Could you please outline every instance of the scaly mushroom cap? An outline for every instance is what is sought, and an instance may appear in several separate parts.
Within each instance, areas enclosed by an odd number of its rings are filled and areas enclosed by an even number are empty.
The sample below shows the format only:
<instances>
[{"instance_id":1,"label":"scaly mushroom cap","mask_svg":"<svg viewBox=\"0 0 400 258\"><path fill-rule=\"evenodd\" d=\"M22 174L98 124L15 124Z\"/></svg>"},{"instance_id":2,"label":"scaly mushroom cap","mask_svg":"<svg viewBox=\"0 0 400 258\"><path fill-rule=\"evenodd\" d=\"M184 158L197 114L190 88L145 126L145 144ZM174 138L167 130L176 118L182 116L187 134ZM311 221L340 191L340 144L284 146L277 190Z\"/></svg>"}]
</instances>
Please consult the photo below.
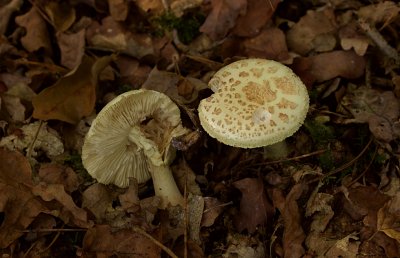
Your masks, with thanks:
<instances>
[{"instance_id":1,"label":"scaly mushroom cap","mask_svg":"<svg viewBox=\"0 0 400 258\"><path fill-rule=\"evenodd\" d=\"M307 89L300 79L295 75L291 69L275 61L260 59L245 59L230 64L217 71L209 82L209 86L215 93L211 96L201 101L198 110L201 124L207 133L221 142L228 145L245 148L252 148L270 145L283 140L297 131L304 121L309 107L309 99Z\"/></svg>"},{"instance_id":2,"label":"scaly mushroom cap","mask_svg":"<svg viewBox=\"0 0 400 258\"><path fill-rule=\"evenodd\" d=\"M150 90L135 90L119 95L104 107L93 122L89 131L86 136L82 151L82 163L92 177L96 178L100 183L109 184L114 184L120 187L127 187L129 183L129 177L135 177L140 184L151 178L148 168L148 161L157 166L163 164L168 165L174 159L175 151L170 144L173 137L179 136L186 132L181 123L179 107L164 94Z\"/></svg>"}]
</instances>

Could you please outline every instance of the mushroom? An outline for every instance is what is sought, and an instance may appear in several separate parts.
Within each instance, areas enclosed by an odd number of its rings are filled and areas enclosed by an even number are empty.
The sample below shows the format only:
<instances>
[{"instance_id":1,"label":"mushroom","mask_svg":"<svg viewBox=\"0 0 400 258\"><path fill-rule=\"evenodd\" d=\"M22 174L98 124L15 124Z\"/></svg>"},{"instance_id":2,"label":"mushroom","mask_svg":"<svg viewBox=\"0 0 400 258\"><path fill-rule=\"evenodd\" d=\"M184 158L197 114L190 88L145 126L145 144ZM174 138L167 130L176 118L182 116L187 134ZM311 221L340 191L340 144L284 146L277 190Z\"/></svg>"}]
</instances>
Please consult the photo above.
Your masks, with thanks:
<instances>
[{"instance_id":1,"label":"mushroom","mask_svg":"<svg viewBox=\"0 0 400 258\"><path fill-rule=\"evenodd\" d=\"M309 98L307 89L298 76L289 68L275 61L262 59L245 59L231 63L216 72L209 82L209 86L214 94L200 102L198 109L201 125L210 136L227 145L245 148L255 148L269 145L278 144L298 130L304 121L309 107Z\"/></svg>"},{"instance_id":2,"label":"mushroom","mask_svg":"<svg viewBox=\"0 0 400 258\"><path fill-rule=\"evenodd\" d=\"M106 105L99 113L93 122L86 136L82 151L82 162L89 174L101 183L108 184L114 184L120 187L127 187L129 183L129 177L135 177L138 183L143 183L152 178L156 196L161 198L161 208L165 208L170 204L174 206L182 203L183 198L176 184L169 166L175 156L175 150L171 145L172 138L182 135L188 131L182 126L179 109L173 101L164 94L155 91L142 89L127 92L118 96Z\"/></svg>"}]
</instances>

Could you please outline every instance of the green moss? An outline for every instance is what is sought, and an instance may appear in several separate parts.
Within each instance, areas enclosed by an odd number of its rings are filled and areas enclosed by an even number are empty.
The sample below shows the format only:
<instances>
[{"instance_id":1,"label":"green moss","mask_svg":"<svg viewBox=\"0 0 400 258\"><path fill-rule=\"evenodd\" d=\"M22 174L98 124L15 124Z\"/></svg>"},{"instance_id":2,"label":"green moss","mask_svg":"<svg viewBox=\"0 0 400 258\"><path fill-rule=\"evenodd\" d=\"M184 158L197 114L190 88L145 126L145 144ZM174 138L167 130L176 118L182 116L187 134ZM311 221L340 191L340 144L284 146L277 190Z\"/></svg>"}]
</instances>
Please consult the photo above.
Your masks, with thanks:
<instances>
[{"instance_id":1,"label":"green moss","mask_svg":"<svg viewBox=\"0 0 400 258\"><path fill-rule=\"evenodd\" d=\"M66 165L70 167L80 176L86 181L88 181L92 180L91 176L88 173L84 167L82 163L81 155L79 153L75 152L74 152L64 160L64 165Z\"/></svg>"},{"instance_id":2,"label":"green moss","mask_svg":"<svg viewBox=\"0 0 400 258\"><path fill-rule=\"evenodd\" d=\"M167 12L160 16L152 19L151 22L154 28L154 35L161 36L165 34L165 32L175 29L177 30L179 38L182 43L187 44L191 42L194 38L200 34L199 29L205 19L205 16L199 12L190 12L181 17L176 17L173 13Z\"/></svg>"},{"instance_id":3,"label":"green moss","mask_svg":"<svg viewBox=\"0 0 400 258\"><path fill-rule=\"evenodd\" d=\"M305 128L307 129L310 134L311 138L312 138L314 143L318 146L323 145L325 145L334 139L335 139L335 134L333 128L324 124L314 121L306 121L304 124Z\"/></svg>"},{"instance_id":4,"label":"green moss","mask_svg":"<svg viewBox=\"0 0 400 258\"><path fill-rule=\"evenodd\" d=\"M327 150L327 151L318 156L318 157L319 166L325 171L329 171L334 169L335 165L335 163L332 154L331 150Z\"/></svg>"}]
</instances>

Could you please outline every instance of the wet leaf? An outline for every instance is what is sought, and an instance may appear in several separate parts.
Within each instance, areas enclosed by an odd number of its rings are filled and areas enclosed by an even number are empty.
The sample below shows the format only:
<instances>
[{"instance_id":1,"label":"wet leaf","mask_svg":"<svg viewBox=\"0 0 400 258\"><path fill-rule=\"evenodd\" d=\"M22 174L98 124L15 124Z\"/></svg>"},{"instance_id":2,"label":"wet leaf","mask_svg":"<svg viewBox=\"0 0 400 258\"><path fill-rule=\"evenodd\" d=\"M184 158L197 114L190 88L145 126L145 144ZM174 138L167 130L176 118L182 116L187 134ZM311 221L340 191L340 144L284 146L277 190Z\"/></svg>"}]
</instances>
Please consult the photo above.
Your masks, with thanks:
<instances>
[{"instance_id":1,"label":"wet leaf","mask_svg":"<svg viewBox=\"0 0 400 258\"><path fill-rule=\"evenodd\" d=\"M33 100L34 111L33 116L38 119L47 120L52 119L56 119L74 124L84 117L90 115L93 110L96 99L96 92L97 78L99 74L108 64L111 60L111 56L101 58L96 61L88 57L84 57L79 67L71 74L66 75L53 85L40 92Z\"/></svg>"}]
</instances>

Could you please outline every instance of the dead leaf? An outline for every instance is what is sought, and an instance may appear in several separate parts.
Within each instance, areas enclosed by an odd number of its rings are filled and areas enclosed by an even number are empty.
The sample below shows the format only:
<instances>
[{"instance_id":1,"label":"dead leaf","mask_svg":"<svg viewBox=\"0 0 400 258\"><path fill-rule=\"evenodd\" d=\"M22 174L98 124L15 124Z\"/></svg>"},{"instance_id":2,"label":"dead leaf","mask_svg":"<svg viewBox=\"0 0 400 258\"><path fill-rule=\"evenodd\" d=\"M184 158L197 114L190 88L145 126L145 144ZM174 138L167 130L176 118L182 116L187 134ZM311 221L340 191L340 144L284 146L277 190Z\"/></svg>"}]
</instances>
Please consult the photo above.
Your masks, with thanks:
<instances>
[{"instance_id":1,"label":"dead leaf","mask_svg":"<svg viewBox=\"0 0 400 258\"><path fill-rule=\"evenodd\" d=\"M231 0L211 0L212 10L199 30L207 34L211 39L215 40L219 40L226 36L230 29L234 27L236 19L247 7L247 1L245 0L229 1Z\"/></svg>"},{"instance_id":2,"label":"dead leaf","mask_svg":"<svg viewBox=\"0 0 400 258\"><path fill-rule=\"evenodd\" d=\"M228 246L226 250L222 256L224 258L238 257L243 258L261 258L268 257L263 243L256 238L238 234L229 234L227 237L227 246Z\"/></svg>"},{"instance_id":3,"label":"dead leaf","mask_svg":"<svg viewBox=\"0 0 400 258\"><path fill-rule=\"evenodd\" d=\"M379 140L389 142L399 137L400 137L395 128L400 115L400 104L398 99L397 99L392 91L387 91L381 92L375 89L364 87L360 87L360 88L350 91L342 98L341 105L353 115L354 119L345 120L346 123L368 123L371 133Z\"/></svg>"},{"instance_id":4,"label":"dead leaf","mask_svg":"<svg viewBox=\"0 0 400 258\"><path fill-rule=\"evenodd\" d=\"M280 29L272 27L273 28L264 29L255 37L243 40L242 44L243 50L245 56L261 58L270 59L278 61L283 61L289 59L289 55L286 43L285 35Z\"/></svg>"},{"instance_id":5,"label":"dead leaf","mask_svg":"<svg viewBox=\"0 0 400 258\"><path fill-rule=\"evenodd\" d=\"M59 217L66 223L71 222L75 225L83 228L87 228L92 226L92 222L87 220L87 212L83 209L79 208L74 202L71 196L66 193L63 185L59 184L47 184L42 182L32 187L32 193L36 196L40 196L44 201L48 202L55 201L54 204L60 212L56 215Z\"/></svg>"},{"instance_id":6,"label":"dead leaf","mask_svg":"<svg viewBox=\"0 0 400 258\"><path fill-rule=\"evenodd\" d=\"M24 48L30 52L38 51L40 48L44 48L47 53L51 53L52 51L50 40L48 32L48 29L44 20L39 13L35 7L32 7L28 12L23 15L19 16L15 18L15 22L20 26L25 28L26 32L25 36L21 37L21 43L24 47Z\"/></svg>"},{"instance_id":7,"label":"dead leaf","mask_svg":"<svg viewBox=\"0 0 400 258\"><path fill-rule=\"evenodd\" d=\"M349 79L354 79L363 75L366 63L365 58L358 56L354 51L334 51L304 58L295 58L294 60L293 69L300 77L306 85L311 85L315 82L320 82L332 79L340 76L341 77Z\"/></svg>"},{"instance_id":8,"label":"dead leaf","mask_svg":"<svg viewBox=\"0 0 400 258\"><path fill-rule=\"evenodd\" d=\"M222 212L224 210L223 203L218 200L217 198L211 197L204 197L204 210L202 218L201 225L203 227L209 227L213 225L216 219Z\"/></svg>"},{"instance_id":9,"label":"dead leaf","mask_svg":"<svg viewBox=\"0 0 400 258\"><path fill-rule=\"evenodd\" d=\"M104 57L94 60L86 56L85 56L77 70L72 73L67 75L51 86L43 90L34 98L32 103L34 108L33 117L44 120L56 119L70 123L78 123L80 119L91 114L94 108L96 97L96 93L97 77L102 70L106 67L111 60L111 56Z\"/></svg>"},{"instance_id":10,"label":"dead leaf","mask_svg":"<svg viewBox=\"0 0 400 258\"><path fill-rule=\"evenodd\" d=\"M108 0L108 4L109 10L111 15L115 21L123 21L127 18L129 11L129 2L125 0Z\"/></svg>"},{"instance_id":11,"label":"dead leaf","mask_svg":"<svg viewBox=\"0 0 400 258\"><path fill-rule=\"evenodd\" d=\"M64 33L60 32L56 34L58 44L60 48L61 54L61 64L71 70L73 70L77 68L81 62L84 54L85 48L85 30L83 29L78 32L70 34L68 33Z\"/></svg>"},{"instance_id":12,"label":"dead leaf","mask_svg":"<svg viewBox=\"0 0 400 258\"><path fill-rule=\"evenodd\" d=\"M195 78L189 77L183 77L175 73L157 70L156 66L150 73L146 81L142 86L143 89L148 89L157 91L163 93L167 95L172 99L184 104L190 103L196 100L199 92L201 90L208 88L207 84L200 80ZM184 94L184 96L180 95L180 92ZM184 85L181 84L184 83Z\"/></svg>"},{"instance_id":13,"label":"dead leaf","mask_svg":"<svg viewBox=\"0 0 400 258\"><path fill-rule=\"evenodd\" d=\"M359 239L358 238L355 233L353 233L341 239L336 241L334 245L324 254L324 257L339 257L354 258L359 257L359 250L360 241L354 241Z\"/></svg>"},{"instance_id":14,"label":"dead leaf","mask_svg":"<svg viewBox=\"0 0 400 258\"><path fill-rule=\"evenodd\" d=\"M161 14L165 9L162 0L136 0L135 3L140 9L142 11L145 13L157 14Z\"/></svg>"},{"instance_id":15,"label":"dead leaf","mask_svg":"<svg viewBox=\"0 0 400 258\"><path fill-rule=\"evenodd\" d=\"M15 151L10 151L0 148L0 211L5 215L0 226L0 248L6 248L23 234L20 230L25 230L38 215L43 212L50 212L44 205L42 202L34 197L29 188L32 184L31 173L31 167L27 159L21 154Z\"/></svg>"},{"instance_id":16,"label":"dead leaf","mask_svg":"<svg viewBox=\"0 0 400 258\"><path fill-rule=\"evenodd\" d=\"M44 182L48 184L62 184L66 192L71 193L77 190L80 184L80 179L76 173L69 167L59 164L53 163L48 164L41 164L38 174L39 178Z\"/></svg>"},{"instance_id":17,"label":"dead leaf","mask_svg":"<svg viewBox=\"0 0 400 258\"><path fill-rule=\"evenodd\" d=\"M145 236L130 229L114 229L107 225L96 225L95 227L91 228L87 231L83 240L83 247L82 249L84 257L109 257L115 255L119 257L145 258L158 258L161 254L160 248L155 243Z\"/></svg>"},{"instance_id":18,"label":"dead leaf","mask_svg":"<svg viewBox=\"0 0 400 258\"><path fill-rule=\"evenodd\" d=\"M119 199L122 209L129 213L134 213L140 210L140 201L138 195L138 185L135 179L130 179L130 183L128 188L127 191L123 194L119 195L118 199Z\"/></svg>"},{"instance_id":19,"label":"dead leaf","mask_svg":"<svg viewBox=\"0 0 400 258\"><path fill-rule=\"evenodd\" d=\"M268 200L264 189L264 185L261 179L251 178L247 178L240 180L233 183L233 186L240 190L242 193L242 198L240 204L240 210L238 215L234 219L234 223L236 228L240 232L247 229L249 233L254 233L257 229L258 226L264 226L268 221L268 217L271 217L273 214L273 208Z\"/></svg>"},{"instance_id":20,"label":"dead leaf","mask_svg":"<svg viewBox=\"0 0 400 258\"><path fill-rule=\"evenodd\" d=\"M398 193L382 207L378 210L377 217L377 229L383 232L387 235L395 240L400 243L400 223L399 225L400 217L400 192L396 192Z\"/></svg>"},{"instance_id":21,"label":"dead leaf","mask_svg":"<svg viewBox=\"0 0 400 258\"><path fill-rule=\"evenodd\" d=\"M0 141L0 146L8 148L10 150L17 150L21 152L27 151L33 142L35 143L32 147L32 151L31 155L35 158L38 154L38 150L45 152L48 157L53 157L62 154L64 151L64 147L58 132L51 128L47 126L47 123L41 124L40 120L35 122L27 125L22 126L17 134L12 134L2 138Z\"/></svg>"},{"instance_id":22,"label":"dead leaf","mask_svg":"<svg viewBox=\"0 0 400 258\"><path fill-rule=\"evenodd\" d=\"M118 23L110 16L103 18L101 25L94 21L86 30L86 38L90 46L122 52L123 53L138 58L142 58L146 56L159 56L159 49L155 49L155 40L147 34L134 34L126 29L119 23Z\"/></svg>"},{"instance_id":23,"label":"dead leaf","mask_svg":"<svg viewBox=\"0 0 400 258\"><path fill-rule=\"evenodd\" d=\"M356 22L351 22L353 23L348 24L340 29L339 32L340 43L343 49L345 50L349 50L354 49L355 53L360 56L364 56L370 43L370 42L369 38L359 31Z\"/></svg>"},{"instance_id":24,"label":"dead leaf","mask_svg":"<svg viewBox=\"0 0 400 258\"><path fill-rule=\"evenodd\" d=\"M169 1L170 5L170 9L173 14L177 17L181 17L187 9L193 9L199 6L203 3L203 0L173 0Z\"/></svg>"},{"instance_id":25,"label":"dead leaf","mask_svg":"<svg viewBox=\"0 0 400 258\"><path fill-rule=\"evenodd\" d=\"M247 7L245 15L240 15L236 21L235 26L232 31L233 34L242 37L253 37L259 34L262 27L270 20L276 9L281 1L277 0L260 1L258 0L247 0Z\"/></svg>"},{"instance_id":26,"label":"dead leaf","mask_svg":"<svg viewBox=\"0 0 400 258\"><path fill-rule=\"evenodd\" d=\"M19 10L24 1L22 0L11 0L5 5L3 5L0 9L0 17L2 17L0 20L0 35L4 35L7 29L11 15L15 12Z\"/></svg>"},{"instance_id":27,"label":"dead leaf","mask_svg":"<svg viewBox=\"0 0 400 258\"><path fill-rule=\"evenodd\" d=\"M305 239L305 234L302 228L301 216L297 202L297 200L301 197L302 193L306 190L307 186L300 183L293 186L289 193L286 197L285 204L282 214L284 224L283 243L284 257L302 257L305 251L302 245Z\"/></svg>"},{"instance_id":28,"label":"dead leaf","mask_svg":"<svg viewBox=\"0 0 400 258\"><path fill-rule=\"evenodd\" d=\"M357 12L358 17L364 20L373 24L379 23L383 23L384 25L385 26L389 24L395 20L398 15L400 11L400 8L395 2L391 1L384 1L376 4L373 4L365 6L360 8Z\"/></svg>"},{"instance_id":29,"label":"dead leaf","mask_svg":"<svg viewBox=\"0 0 400 258\"><path fill-rule=\"evenodd\" d=\"M312 50L323 52L333 50L336 44L335 34L337 25L335 21L334 9L326 8L320 11L315 11L311 10L304 16L288 31L286 36L289 49L290 49L301 55L305 55Z\"/></svg>"},{"instance_id":30,"label":"dead leaf","mask_svg":"<svg viewBox=\"0 0 400 258\"><path fill-rule=\"evenodd\" d=\"M113 210L112 204L114 197L107 187L102 184L96 183L87 188L82 194L82 207L88 210L95 216L98 221L101 221L107 217L107 213Z\"/></svg>"},{"instance_id":31,"label":"dead leaf","mask_svg":"<svg viewBox=\"0 0 400 258\"><path fill-rule=\"evenodd\" d=\"M63 32L70 28L73 23L75 22L76 16L75 10L69 3L64 1L56 2L52 1L48 1L43 7L44 10L47 15L51 21L57 32Z\"/></svg>"}]
</instances>

